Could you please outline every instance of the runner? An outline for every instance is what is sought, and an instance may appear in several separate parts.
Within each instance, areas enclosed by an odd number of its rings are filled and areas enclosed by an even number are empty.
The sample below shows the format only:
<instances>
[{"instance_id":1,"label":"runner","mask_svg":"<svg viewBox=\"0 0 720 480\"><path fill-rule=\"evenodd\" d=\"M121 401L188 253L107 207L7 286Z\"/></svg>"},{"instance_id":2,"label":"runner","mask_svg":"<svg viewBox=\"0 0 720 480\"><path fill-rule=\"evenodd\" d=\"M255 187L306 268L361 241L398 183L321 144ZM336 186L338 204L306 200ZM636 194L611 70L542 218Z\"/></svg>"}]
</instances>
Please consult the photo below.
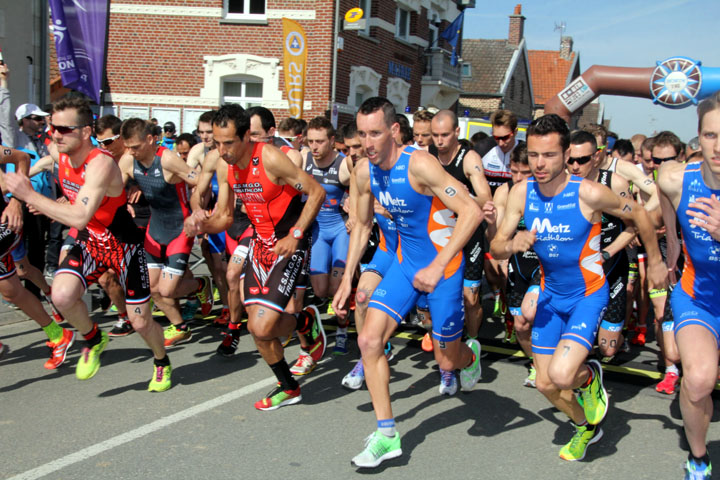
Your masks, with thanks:
<instances>
[{"instance_id":1,"label":"runner","mask_svg":"<svg viewBox=\"0 0 720 480\"><path fill-rule=\"evenodd\" d=\"M70 203L61 205L33 191L27 178L14 174L7 174L6 182L13 195L55 220L79 230L77 240L56 273L53 284L52 301L62 314L85 338L87 345L82 351L75 375L82 380L89 379L96 374L100 366L100 356L108 342L108 337L90 318L82 296L88 285L96 280L108 268L113 268L126 290L126 303L130 305L129 317L135 330L141 335L153 352L154 360L154 372L148 387L149 391L163 391L171 387L171 366L163 345L162 328L151 319L149 281L142 242L142 232L135 225L126 209L126 201L121 172L110 155L92 146L92 111L87 101L75 97L61 99L54 104L51 119L51 129L54 142L51 146L51 155L59 164L59 175L62 188Z\"/></svg>"},{"instance_id":2,"label":"runner","mask_svg":"<svg viewBox=\"0 0 720 480\"><path fill-rule=\"evenodd\" d=\"M352 232L345 273L332 305L336 312L345 312L352 285L352 277L368 241L372 225L374 197L394 216L401 246L387 273L370 299L367 317L359 338L367 385L373 402L378 428L367 440L365 450L353 458L352 463L358 467L375 467L385 460L402 455L400 437L396 430L389 396L389 367L383 350L389 338L421 294L426 293L433 316L433 338L435 355L440 368L449 372L454 379L454 369L461 368L461 383L463 390L471 390L481 376L479 342L469 339L466 345L460 341L463 328L462 289L462 247L470 238L482 219L480 208L472 201L462 185L443 170L434 157L412 147L399 148L393 138L399 128L392 105L386 98L374 97L363 102L357 116L358 129L369 160L357 166L357 223ZM457 214L456 222L451 216Z\"/></svg>"},{"instance_id":3,"label":"runner","mask_svg":"<svg viewBox=\"0 0 720 480\"><path fill-rule=\"evenodd\" d=\"M684 164L671 161L661 162L658 178L658 187L671 203L681 227L686 264L678 287L673 290L671 297L675 335L683 368L683 380L680 387L680 404L686 437L690 447L686 467L686 479L711 479L711 464L706 445L708 427L713 414L713 402L711 396L716 384L718 375L718 350L720 346L720 302L717 291L720 280L720 109L720 95L716 94L702 101L698 108L698 131L703 161ZM673 265L674 259L669 257L668 263Z\"/></svg>"},{"instance_id":4,"label":"runner","mask_svg":"<svg viewBox=\"0 0 720 480\"><path fill-rule=\"evenodd\" d=\"M608 405L599 362L586 359L594 344L597 329L608 302L608 288L601 264L600 244L601 212L605 211L623 219L632 219L647 246L650 262L648 271L650 284L662 286L666 280L667 270L662 262L654 235L654 229L645 211L630 199L623 199L604 186L572 176L564 170L569 156L569 129L559 116L550 114L533 121L527 131L529 164L534 177L512 187L504 217L491 246L493 258L503 259L534 246L542 267L541 291L532 332L533 359L537 372L536 386L551 403L574 422L576 433L572 440L560 450L560 457L570 461L583 459L588 445L602 438L602 429L597 426L605 417ZM522 217L531 229L515 233ZM572 389L579 389L583 404L581 408Z\"/></svg>"},{"instance_id":5,"label":"runner","mask_svg":"<svg viewBox=\"0 0 720 480\"><path fill-rule=\"evenodd\" d=\"M209 277L192 278L192 274L186 275L189 256L195 239L186 237L182 230L183 221L190 213L188 186L196 186L197 172L189 167L178 155L164 147L157 147L153 139L150 123L138 118L130 118L123 123L121 133L128 153L121 158L119 165L125 183L130 177L137 182L143 195L149 202L151 213L144 244L149 273L151 293L156 306L164 313L171 324L164 332L164 343L166 347L177 345L189 341L192 335L191 329L181 316L178 299L194 293L199 300L204 315L208 314L213 304L212 285Z\"/></svg>"},{"instance_id":6,"label":"runner","mask_svg":"<svg viewBox=\"0 0 720 480\"><path fill-rule=\"evenodd\" d=\"M220 108L213 122L213 134L220 160L227 164L226 177L235 192L243 201L255 228L245 271L244 294L245 307L248 313L248 330L252 333L259 351L278 379L278 386L254 406L260 410L273 410L283 406L297 403L302 399L299 385L292 375L283 355L283 349L278 337L287 336L294 330L310 335L312 346L310 352L316 362L322 357L325 349L325 336L317 309L312 306L294 315L283 312L292 295L306 259L308 245L306 235L324 199L324 190L280 151L269 144L250 142L250 119L244 109L235 103ZM218 204L212 213L198 208L185 222L185 231L189 236L203 232L221 232L232 223L234 198L228 188L222 188L219 193ZM307 193L307 201L303 207L300 202L301 192ZM218 163L218 176L223 163Z\"/></svg>"}]
</instances>

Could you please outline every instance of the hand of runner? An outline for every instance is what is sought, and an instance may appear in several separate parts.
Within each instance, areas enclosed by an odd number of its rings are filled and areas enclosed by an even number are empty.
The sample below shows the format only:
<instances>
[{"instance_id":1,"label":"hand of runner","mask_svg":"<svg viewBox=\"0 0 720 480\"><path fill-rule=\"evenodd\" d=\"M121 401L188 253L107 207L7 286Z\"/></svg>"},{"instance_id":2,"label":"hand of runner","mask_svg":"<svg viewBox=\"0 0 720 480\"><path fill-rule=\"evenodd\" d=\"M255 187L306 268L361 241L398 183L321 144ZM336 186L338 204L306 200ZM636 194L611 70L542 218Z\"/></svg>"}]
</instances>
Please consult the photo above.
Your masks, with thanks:
<instances>
[{"instance_id":1,"label":"hand of runner","mask_svg":"<svg viewBox=\"0 0 720 480\"><path fill-rule=\"evenodd\" d=\"M347 233L351 233L352 229L354 226L356 222L356 221L355 217L348 217L348 219L345 223L345 225Z\"/></svg>"},{"instance_id":2,"label":"hand of runner","mask_svg":"<svg viewBox=\"0 0 720 480\"><path fill-rule=\"evenodd\" d=\"M419 290L424 292L431 293L435 288L443 275L444 268L437 266L433 263L417 272L413 280L413 286Z\"/></svg>"},{"instance_id":3,"label":"hand of runner","mask_svg":"<svg viewBox=\"0 0 720 480\"><path fill-rule=\"evenodd\" d=\"M137 203L142 195L142 191L140 189L137 185L133 185L127 188L127 202L130 203Z\"/></svg>"},{"instance_id":4,"label":"hand of runner","mask_svg":"<svg viewBox=\"0 0 720 480\"><path fill-rule=\"evenodd\" d=\"M648 290L659 289L666 289L668 282L668 269L665 263L661 261L658 263L649 263L647 268Z\"/></svg>"},{"instance_id":5,"label":"hand of runner","mask_svg":"<svg viewBox=\"0 0 720 480\"><path fill-rule=\"evenodd\" d=\"M201 233L201 227L202 221L207 218L206 212L203 210L195 210L191 215L186 218L184 222L184 226L183 230L188 237L194 237Z\"/></svg>"},{"instance_id":6,"label":"hand of runner","mask_svg":"<svg viewBox=\"0 0 720 480\"><path fill-rule=\"evenodd\" d=\"M348 299L352 290L352 285L346 281L344 276L333 298L332 307L335 313L340 319L344 319L347 317L349 304Z\"/></svg>"},{"instance_id":7,"label":"hand of runner","mask_svg":"<svg viewBox=\"0 0 720 480\"><path fill-rule=\"evenodd\" d=\"M484 214L484 219L490 224L495 224L497 220L497 209L492 201L488 201L483 205L482 210Z\"/></svg>"},{"instance_id":8,"label":"hand of runner","mask_svg":"<svg viewBox=\"0 0 720 480\"><path fill-rule=\"evenodd\" d=\"M700 227L707 231L716 241L720 241L720 199L713 193L710 198L705 197L697 198L696 201L688 204L689 208L703 211L703 213L688 209L686 212L691 218L689 221L690 224Z\"/></svg>"},{"instance_id":9,"label":"hand of runner","mask_svg":"<svg viewBox=\"0 0 720 480\"><path fill-rule=\"evenodd\" d=\"M12 172L5 174L5 182L8 189L16 198L23 201L27 201L27 199L33 191L30 181L26 176Z\"/></svg>"},{"instance_id":10,"label":"hand of runner","mask_svg":"<svg viewBox=\"0 0 720 480\"><path fill-rule=\"evenodd\" d=\"M278 256L287 257L297 250L298 240L294 238L290 235L288 235L283 238L277 241L274 248L271 250Z\"/></svg>"},{"instance_id":11,"label":"hand of runner","mask_svg":"<svg viewBox=\"0 0 720 480\"><path fill-rule=\"evenodd\" d=\"M538 230L534 229L530 231L525 230L517 232L513 238L511 245L512 253L524 252L530 249L534 244L536 240L536 234Z\"/></svg>"},{"instance_id":12,"label":"hand of runner","mask_svg":"<svg viewBox=\"0 0 720 480\"><path fill-rule=\"evenodd\" d=\"M22 230L23 222L23 217L22 208L20 202L16 199L8 204L4 210L0 219L0 223L6 224L11 231L18 233Z\"/></svg>"}]
</instances>

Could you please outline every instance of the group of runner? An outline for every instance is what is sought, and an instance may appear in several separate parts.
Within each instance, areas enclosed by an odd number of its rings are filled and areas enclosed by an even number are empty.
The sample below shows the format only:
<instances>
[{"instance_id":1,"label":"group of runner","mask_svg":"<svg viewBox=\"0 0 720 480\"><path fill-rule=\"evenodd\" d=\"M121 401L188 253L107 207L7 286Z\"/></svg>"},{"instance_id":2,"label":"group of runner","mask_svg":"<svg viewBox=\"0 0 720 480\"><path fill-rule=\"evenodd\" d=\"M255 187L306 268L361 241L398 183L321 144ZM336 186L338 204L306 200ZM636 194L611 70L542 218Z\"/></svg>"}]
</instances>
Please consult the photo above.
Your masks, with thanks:
<instances>
[{"instance_id":1,"label":"group of runner","mask_svg":"<svg viewBox=\"0 0 720 480\"><path fill-rule=\"evenodd\" d=\"M328 344L318 307L304 301L306 287L311 286L318 303L335 312L338 328L333 353L347 354L349 317L354 317L361 358L341 382L352 390L367 384L378 424L362 452L351 460L356 467L372 467L403 454L389 395L390 340L397 327L414 313L429 330L422 348L433 351L440 373L439 394L471 391L481 377L481 288L483 274L499 305L507 304L508 339L513 335L533 363L525 385L534 386L575 424L576 433L559 454L564 460L583 460L588 446L600 440L608 405L601 362L589 356L596 346L606 361L624 349L627 341L645 343L647 305L652 304L667 374L657 389L672 394L678 382L677 364L682 361L681 409L691 450L686 467L688 474L708 479L711 468L705 445L718 369L717 264L720 259L720 95L707 100L698 107L699 158L687 160L684 145L669 131L638 143L637 165L631 142L619 142L608 156L607 132L597 127L572 132L557 115L545 115L528 125L525 143L517 140L517 118L503 109L492 115L492 141L472 144L459 138L458 118L450 111L416 113L412 141L389 100L375 96L362 104L354 120L337 131L324 116L305 122L288 118L277 128L271 111L228 104L199 118L197 143L192 135L176 137L172 150L159 145L151 123L137 118L123 121L108 115L95 121L87 101L73 96L55 102L49 117L49 153L30 168L27 154L3 147L1 162L15 164L15 172L2 175L2 189L10 195L2 210L0 294L18 305L46 331L53 354L46 368L61 366L78 331L85 341L75 375L87 380L97 373L109 337L90 317L81 296L91 282L100 282L118 309L120 319L109 333L119 336L138 331L155 356L149 391L170 389L172 369L165 349L191 339L189 322L198 307L205 316L213 307L212 281L189 272L190 252L196 237L204 238L207 261L225 309L216 322L228 328L217 354L231 357L237 349L244 311L256 347L277 378L277 386L254 407L270 411L302 399L296 376L312 373ZM64 328L51 320L36 297L23 288L15 275L11 252L20 240L20 203L71 228L50 293L57 320L65 319L73 328ZM59 202L34 191L27 174L50 170L67 199ZM291 366L284 357L284 345L295 334L301 343L301 355ZM152 318L152 301L171 323L165 331ZM681 278L668 303L666 297L683 264ZM627 331L636 303L638 308L637 328ZM142 229L143 207L150 217ZM183 313L178 300L187 299Z\"/></svg>"}]
</instances>

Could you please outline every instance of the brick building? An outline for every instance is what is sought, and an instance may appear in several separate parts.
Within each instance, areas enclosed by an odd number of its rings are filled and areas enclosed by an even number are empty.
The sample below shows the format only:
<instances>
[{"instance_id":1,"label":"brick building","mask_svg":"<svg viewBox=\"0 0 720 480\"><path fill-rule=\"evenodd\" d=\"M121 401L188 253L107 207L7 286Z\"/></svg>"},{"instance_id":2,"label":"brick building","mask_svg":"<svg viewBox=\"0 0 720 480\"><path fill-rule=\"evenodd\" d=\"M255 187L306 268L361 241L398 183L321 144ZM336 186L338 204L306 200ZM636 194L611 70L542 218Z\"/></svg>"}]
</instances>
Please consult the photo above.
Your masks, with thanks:
<instances>
[{"instance_id":1,"label":"brick building","mask_svg":"<svg viewBox=\"0 0 720 480\"><path fill-rule=\"evenodd\" d=\"M363 100L374 95L387 96L401 112L408 106L413 111L422 105L447 108L457 100L461 86L459 67L450 67L449 46L443 41L437 44L438 36L460 12L458 5L462 0L196 0L111 0L105 112L112 111L122 118L137 116L144 118L155 117L162 122L172 120L184 131L193 130L199 113L227 102L265 106L271 109L279 120L288 115L283 72L282 17L293 19L302 25L307 35L308 63L305 95L304 118L329 113L334 96L341 124L349 119ZM343 31L342 19L346 11L359 5L365 12L366 24L363 30ZM339 5L339 36L335 82L333 91L333 49L335 5Z\"/></svg>"}]
</instances>

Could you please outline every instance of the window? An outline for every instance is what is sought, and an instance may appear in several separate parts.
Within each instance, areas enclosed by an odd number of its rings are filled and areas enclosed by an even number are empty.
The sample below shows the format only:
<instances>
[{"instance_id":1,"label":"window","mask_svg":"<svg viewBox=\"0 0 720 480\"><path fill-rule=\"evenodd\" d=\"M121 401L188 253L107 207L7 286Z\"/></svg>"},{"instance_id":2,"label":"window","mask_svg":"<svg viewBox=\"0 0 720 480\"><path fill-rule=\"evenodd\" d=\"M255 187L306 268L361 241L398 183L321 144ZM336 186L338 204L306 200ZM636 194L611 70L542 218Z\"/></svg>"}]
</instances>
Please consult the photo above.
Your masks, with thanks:
<instances>
[{"instance_id":1,"label":"window","mask_svg":"<svg viewBox=\"0 0 720 480\"><path fill-rule=\"evenodd\" d=\"M363 17L365 20L365 29L357 31L358 33L363 34L370 37L370 27L371 5L371 0L360 0L358 5L363 11Z\"/></svg>"},{"instance_id":2,"label":"window","mask_svg":"<svg viewBox=\"0 0 720 480\"><path fill-rule=\"evenodd\" d=\"M237 103L245 108L262 105L263 95L263 83L261 78L248 76L246 77L237 77L223 80L222 104L233 103Z\"/></svg>"},{"instance_id":3,"label":"window","mask_svg":"<svg viewBox=\"0 0 720 480\"><path fill-rule=\"evenodd\" d=\"M224 16L226 19L233 20L266 21L266 0L223 0Z\"/></svg>"},{"instance_id":4,"label":"window","mask_svg":"<svg viewBox=\"0 0 720 480\"><path fill-rule=\"evenodd\" d=\"M359 107L365 99L379 95L379 87L382 76L369 67L363 66L351 66L349 94L347 104L352 106Z\"/></svg>"},{"instance_id":5,"label":"window","mask_svg":"<svg viewBox=\"0 0 720 480\"><path fill-rule=\"evenodd\" d=\"M463 63L462 66L462 76L465 77L471 77L472 75L472 71L471 64L469 63Z\"/></svg>"},{"instance_id":6,"label":"window","mask_svg":"<svg viewBox=\"0 0 720 480\"><path fill-rule=\"evenodd\" d=\"M400 8L398 8L396 12L396 29L395 36L398 38L407 40L409 36L410 28L410 11Z\"/></svg>"}]
</instances>

